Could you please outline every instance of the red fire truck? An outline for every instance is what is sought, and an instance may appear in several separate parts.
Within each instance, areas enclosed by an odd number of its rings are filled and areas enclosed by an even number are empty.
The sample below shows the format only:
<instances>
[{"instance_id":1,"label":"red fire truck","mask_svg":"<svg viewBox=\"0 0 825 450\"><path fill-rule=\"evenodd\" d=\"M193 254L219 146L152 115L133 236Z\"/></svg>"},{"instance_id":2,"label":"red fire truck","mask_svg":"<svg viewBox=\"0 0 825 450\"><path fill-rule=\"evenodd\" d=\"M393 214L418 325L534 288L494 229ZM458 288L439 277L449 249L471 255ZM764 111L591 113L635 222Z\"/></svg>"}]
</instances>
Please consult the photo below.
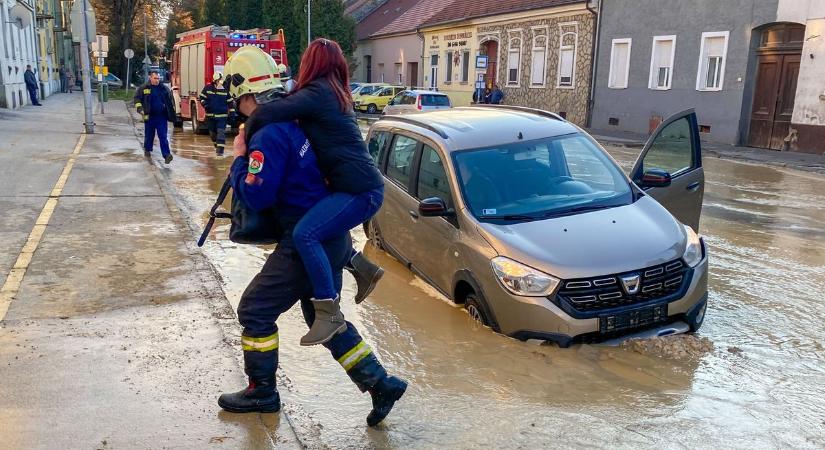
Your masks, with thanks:
<instances>
[{"instance_id":1,"label":"red fire truck","mask_svg":"<svg viewBox=\"0 0 825 450\"><path fill-rule=\"evenodd\" d=\"M223 72L224 63L238 48L248 45L257 46L271 55L278 64L288 65L283 29L274 34L270 29L232 30L227 26L212 25L176 35L179 41L175 43L172 58L172 91L175 98L179 120L175 125L182 126L183 121L191 121L194 131L199 134L206 132L205 111L198 101L198 96L203 87L211 81L214 72Z\"/></svg>"}]
</instances>

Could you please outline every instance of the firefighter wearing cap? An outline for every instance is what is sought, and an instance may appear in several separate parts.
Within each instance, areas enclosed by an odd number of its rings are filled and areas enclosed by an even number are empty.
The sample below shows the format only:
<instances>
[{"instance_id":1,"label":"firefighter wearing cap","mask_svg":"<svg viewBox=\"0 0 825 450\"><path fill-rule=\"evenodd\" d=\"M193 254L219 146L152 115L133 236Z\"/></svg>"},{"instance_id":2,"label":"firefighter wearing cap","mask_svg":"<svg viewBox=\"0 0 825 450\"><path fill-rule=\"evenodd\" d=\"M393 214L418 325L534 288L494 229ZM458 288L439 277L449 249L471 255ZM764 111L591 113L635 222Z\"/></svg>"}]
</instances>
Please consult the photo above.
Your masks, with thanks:
<instances>
[{"instance_id":1,"label":"firefighter wearing cap","mask_svg":"<svg viewBox=\"0 0 825 450\"><path fill-rule=\"evenodd\" d=\"M216 154L220 156L224 155L226 126L229 115L234 112L231 99L221 83L222 75L220 72L215 72L212 78L212 82L206 85L202 90L199 96L199 100L206 112L206 116L209 132L215 148Z\"/></svg>"},{"instance_id":2,"label":"firefighter wearing cap","mask_svg":"<svg viewBox=\"0 0 825 450\"><path fill-rule=\"evenodd\" d=\"M300 300L303 314L308 326L314 322L315 310L311 303L312 287L292 238L292 230L304 213L329 194L308 139L294 121L266 124L250 138L248 148L242 132L235 139L235 159L230 170L230 179L235 198L252 210L275 210L284 233L276 248L242 295L238 308L238 318L243 328L241 339L248 387L240 391L221 395L218 401L220 407L231 412L274 412L280 410L280 399L275 383L278 364L279 340L277 319ZM324 344L359 389L371 393L373 408L367 417L367 425L374 426L385 418L407 387L406 382L388 374L369 345L364 341L353 324L346 322L346 329ZM278 100L283 91L278 69L271 57L256 47L248 46L236 51L225 65L225 83L241 115L249 116L261 104ZM336 288L340 292L342 285L342 269L349 259L352 251L349 233L324 241L324 248L333 270Z\"/></svg>"}]
</instances>

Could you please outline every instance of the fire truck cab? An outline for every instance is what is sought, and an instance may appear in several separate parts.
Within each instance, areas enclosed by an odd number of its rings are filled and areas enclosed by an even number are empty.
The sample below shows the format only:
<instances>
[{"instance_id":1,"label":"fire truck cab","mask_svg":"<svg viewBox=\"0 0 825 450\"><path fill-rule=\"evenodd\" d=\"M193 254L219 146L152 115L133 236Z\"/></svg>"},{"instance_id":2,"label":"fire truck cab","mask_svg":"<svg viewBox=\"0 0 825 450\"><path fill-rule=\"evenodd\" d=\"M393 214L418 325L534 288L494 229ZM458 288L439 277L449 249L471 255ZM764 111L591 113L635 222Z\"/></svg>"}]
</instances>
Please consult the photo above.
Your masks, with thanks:
<instances>
[{"instance_id":1,"label":"fire truck cab","mask_svg":"<svg viewBox=\"0 0 825 450\"><path fill-rule=\"evenodd\" d=\"M288 65L283 29L274 34L270 29L232 30L227 26L212 25L182 33L177 35L178 40L174 46L172 57L171 85L176 104L178 120L175 125L181 127L184 121L191 121L194 132L198 134L207 132L205 111L198 100L198 96L203 87L211 81L214 72L222 73L225 62L238 48L248 45L256 46L269 53L278 64Z\"/></svg>"}]
</instances>

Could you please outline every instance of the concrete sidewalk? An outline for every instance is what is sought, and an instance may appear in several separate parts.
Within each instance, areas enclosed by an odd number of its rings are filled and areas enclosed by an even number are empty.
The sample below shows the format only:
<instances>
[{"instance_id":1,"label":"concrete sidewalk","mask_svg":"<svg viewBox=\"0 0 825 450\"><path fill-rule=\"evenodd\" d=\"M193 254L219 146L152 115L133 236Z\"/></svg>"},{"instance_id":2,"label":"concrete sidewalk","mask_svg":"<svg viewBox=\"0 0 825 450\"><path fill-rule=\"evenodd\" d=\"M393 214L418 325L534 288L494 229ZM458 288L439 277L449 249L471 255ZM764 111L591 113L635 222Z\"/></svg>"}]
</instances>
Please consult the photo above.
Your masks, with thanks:
<instances>
[{"instance_id":1,"label":"concrete sidewalk","mask_svg":"<svg viewBox=\"0 0 825 450\"><path fill-rule=\"evenodd\" d=\"M702 140L702 149L705 155L759 164L763 164L825 174L825 143L823 143L823 154L818 154L778 151L758 148L734 146ZM609 145L641 148L648 139L647 135L636 133L611 130L605 130L587 129L589 133L603 145Z\"/></svg>"},{"instance_id":2,"label":"concrete sidewalk","mask_svg":"<svg viewBox=\"0 0 825 450\"><path fill-rule=\"evenodd\" d=\"M42 108L27 107L16 111L0 110L0 210L0 286L0 425L3 448L293 448L300 447L285 415L238 415L221 412L215 403L220 392L246 385L238 357L236 322L213 269L193 246L192 236L174 202L160 185L158 170L175 170L157 161L153 164L144 159L124 102L109 102L106 115L96 115L96 134L82 137L82 97L78 93L49 96Z\"/></svg>"}]
</instances>

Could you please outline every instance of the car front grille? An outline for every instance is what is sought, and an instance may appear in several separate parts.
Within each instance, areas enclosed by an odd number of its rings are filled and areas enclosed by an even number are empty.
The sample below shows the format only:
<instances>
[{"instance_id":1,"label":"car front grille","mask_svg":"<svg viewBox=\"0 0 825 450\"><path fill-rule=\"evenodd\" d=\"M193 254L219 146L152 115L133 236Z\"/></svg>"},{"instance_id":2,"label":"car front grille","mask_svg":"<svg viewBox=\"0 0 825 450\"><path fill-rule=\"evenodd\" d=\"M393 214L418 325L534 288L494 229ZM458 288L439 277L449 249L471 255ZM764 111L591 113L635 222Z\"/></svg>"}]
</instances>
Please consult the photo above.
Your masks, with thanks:
<instances>
[{"instance_id":1,"label":"car front grille","mask_svg":"<svg viewBox=\"0 0 825 450\"><path fill-rule=\"evenodd\" d=\"M565 280L556 296L558 304L567 310L571 309L575 311L585 313L605 310L650 302L668 297L683 291L689 276L689 269L681 260L677 259L664 264L651 267L632 272L588 278ZM632 280L634 276L639 276L638 292L630 294L624 283L623 278Z\"/></svg>"}]
</instances>

